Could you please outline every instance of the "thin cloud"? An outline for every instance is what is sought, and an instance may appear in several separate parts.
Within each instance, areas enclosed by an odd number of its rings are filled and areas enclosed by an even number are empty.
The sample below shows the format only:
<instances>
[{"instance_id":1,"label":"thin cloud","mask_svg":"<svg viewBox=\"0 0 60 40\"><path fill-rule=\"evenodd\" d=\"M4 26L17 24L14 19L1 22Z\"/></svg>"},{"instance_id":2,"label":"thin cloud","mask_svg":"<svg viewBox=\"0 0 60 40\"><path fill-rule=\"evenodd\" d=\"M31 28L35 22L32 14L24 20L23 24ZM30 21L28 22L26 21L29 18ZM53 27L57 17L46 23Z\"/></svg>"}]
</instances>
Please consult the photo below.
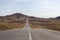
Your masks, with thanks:
<instances>
[{"instance_id":1,"label":"thin cloud","mask_svg":"<svg viewBox=\"0 0 60 40\"><path fill-rule=\"evenodd\" d=\"M52 17L59 16L60 14L60 0L0 0L0 15L4 15L13 13L17 12L21 12L25 14L34 16L43 17Z\"/></svg>"}]
</instances>

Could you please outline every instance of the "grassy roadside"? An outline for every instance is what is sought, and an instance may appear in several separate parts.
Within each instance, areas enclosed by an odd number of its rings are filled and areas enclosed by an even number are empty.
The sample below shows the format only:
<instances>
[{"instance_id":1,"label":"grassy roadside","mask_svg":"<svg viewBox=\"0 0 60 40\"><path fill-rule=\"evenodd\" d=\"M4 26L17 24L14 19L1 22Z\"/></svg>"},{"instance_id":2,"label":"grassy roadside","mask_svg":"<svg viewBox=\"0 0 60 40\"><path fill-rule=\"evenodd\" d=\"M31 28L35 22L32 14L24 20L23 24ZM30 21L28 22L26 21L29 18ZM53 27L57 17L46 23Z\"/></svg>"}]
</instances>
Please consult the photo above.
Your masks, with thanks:
<instances>
[{"instance_id":1,"label":"grassy roadside","mask_svg":"<svg viewBox=\"0 0 60 40\"><path fill-rule=\"evenodd\" d=\"M44 27L40 25L37 25L30 23L30 27L34 29L34 28L39 29L43 29Z\"/></svg>"},{"instance_id":2,"label":"grassy roadside","mask_svg":"<svg viewBox=\"0 0 60 40\"><path fill-rule=\"evenodd\" d=\"M13 20L15 21L10 21L6 22L8 21L0 22L0 31L8 30L12 29L23 28L25 24L25 20Z\"/></svg>"},{"instance_id":3,"label":"grassy roadside","mask_svg":"<svg viewBox=\"0 0 60 40\"><path fill-rule=\"evenodd\" d=\"M42 29L40 28L44 29L48 29L53 30L60 31L60 21L58 20L54 20L56 19L52 20L47 20L49 21L41 20L37 20L33 21L35 20L30 20L30 24L31 28L37 28Z\"/></svg>"}]
</instances>

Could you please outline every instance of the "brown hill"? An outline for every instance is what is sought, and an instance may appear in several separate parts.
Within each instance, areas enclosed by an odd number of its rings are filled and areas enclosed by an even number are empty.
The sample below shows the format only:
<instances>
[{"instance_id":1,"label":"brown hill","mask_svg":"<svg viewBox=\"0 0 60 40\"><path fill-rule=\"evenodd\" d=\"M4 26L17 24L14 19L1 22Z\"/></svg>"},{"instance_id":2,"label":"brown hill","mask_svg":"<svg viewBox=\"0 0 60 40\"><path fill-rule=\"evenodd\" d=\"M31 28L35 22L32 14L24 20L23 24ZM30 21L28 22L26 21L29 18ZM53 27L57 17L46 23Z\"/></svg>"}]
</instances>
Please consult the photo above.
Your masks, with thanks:
<instances>
[{"instance_id":1,"label":"brown hill","mask_svg":"<svg viewBox=\"0 0 60 40\"><path fill-rule=\"evenodd\" d=\"M11 20L23 19L29 17L21 13L13 13L15 14L4 16L0 16L0 21Z\"/></svg>"}]
</instances>

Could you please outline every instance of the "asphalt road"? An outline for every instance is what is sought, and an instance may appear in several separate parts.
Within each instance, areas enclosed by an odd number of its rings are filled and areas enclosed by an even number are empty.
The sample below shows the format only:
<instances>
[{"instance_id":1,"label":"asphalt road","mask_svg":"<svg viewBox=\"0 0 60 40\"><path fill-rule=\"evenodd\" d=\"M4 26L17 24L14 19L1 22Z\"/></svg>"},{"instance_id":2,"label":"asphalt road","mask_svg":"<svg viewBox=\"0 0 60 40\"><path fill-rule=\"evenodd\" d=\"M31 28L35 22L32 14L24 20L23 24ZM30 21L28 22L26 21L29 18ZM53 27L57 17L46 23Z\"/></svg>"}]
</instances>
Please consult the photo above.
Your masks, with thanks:
<instances>
[{"instance_id":1,"label":"asphalt road","mask_svg":"<svg viewBox=\"0 0 60 40\"><path fill-rule=\"evenodd\" d=\"M8 30L1 32L0 33L0 40L60 40L60 32L56 31L49 30L45 29L34 29L30 28L29 23L30 22L26 21L26 26L25 24L24 28L18 29Z\"/></svg>"}]
</instances>

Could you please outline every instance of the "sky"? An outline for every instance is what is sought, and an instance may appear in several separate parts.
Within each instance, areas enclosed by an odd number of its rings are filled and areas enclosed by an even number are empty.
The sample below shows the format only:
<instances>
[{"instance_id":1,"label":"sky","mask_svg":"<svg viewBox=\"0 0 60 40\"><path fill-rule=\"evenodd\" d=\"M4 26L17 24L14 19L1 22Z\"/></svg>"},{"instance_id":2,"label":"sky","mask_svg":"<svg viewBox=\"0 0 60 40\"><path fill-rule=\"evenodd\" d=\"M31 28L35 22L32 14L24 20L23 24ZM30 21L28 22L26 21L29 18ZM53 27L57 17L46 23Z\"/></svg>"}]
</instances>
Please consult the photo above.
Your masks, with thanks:
<instances>
[{"instance_id":1,"label":"sky","mask_svg":"<svg viewBox=\"0 0 60 40\"><path fill-rule=\"evenodd\" d=\"M15 13L23 13L23 14L37 17L41 17L45 18L54 17L60 16L60 0L0 0L0 16L9 15Z\"/></svg>"}]
</instances>

